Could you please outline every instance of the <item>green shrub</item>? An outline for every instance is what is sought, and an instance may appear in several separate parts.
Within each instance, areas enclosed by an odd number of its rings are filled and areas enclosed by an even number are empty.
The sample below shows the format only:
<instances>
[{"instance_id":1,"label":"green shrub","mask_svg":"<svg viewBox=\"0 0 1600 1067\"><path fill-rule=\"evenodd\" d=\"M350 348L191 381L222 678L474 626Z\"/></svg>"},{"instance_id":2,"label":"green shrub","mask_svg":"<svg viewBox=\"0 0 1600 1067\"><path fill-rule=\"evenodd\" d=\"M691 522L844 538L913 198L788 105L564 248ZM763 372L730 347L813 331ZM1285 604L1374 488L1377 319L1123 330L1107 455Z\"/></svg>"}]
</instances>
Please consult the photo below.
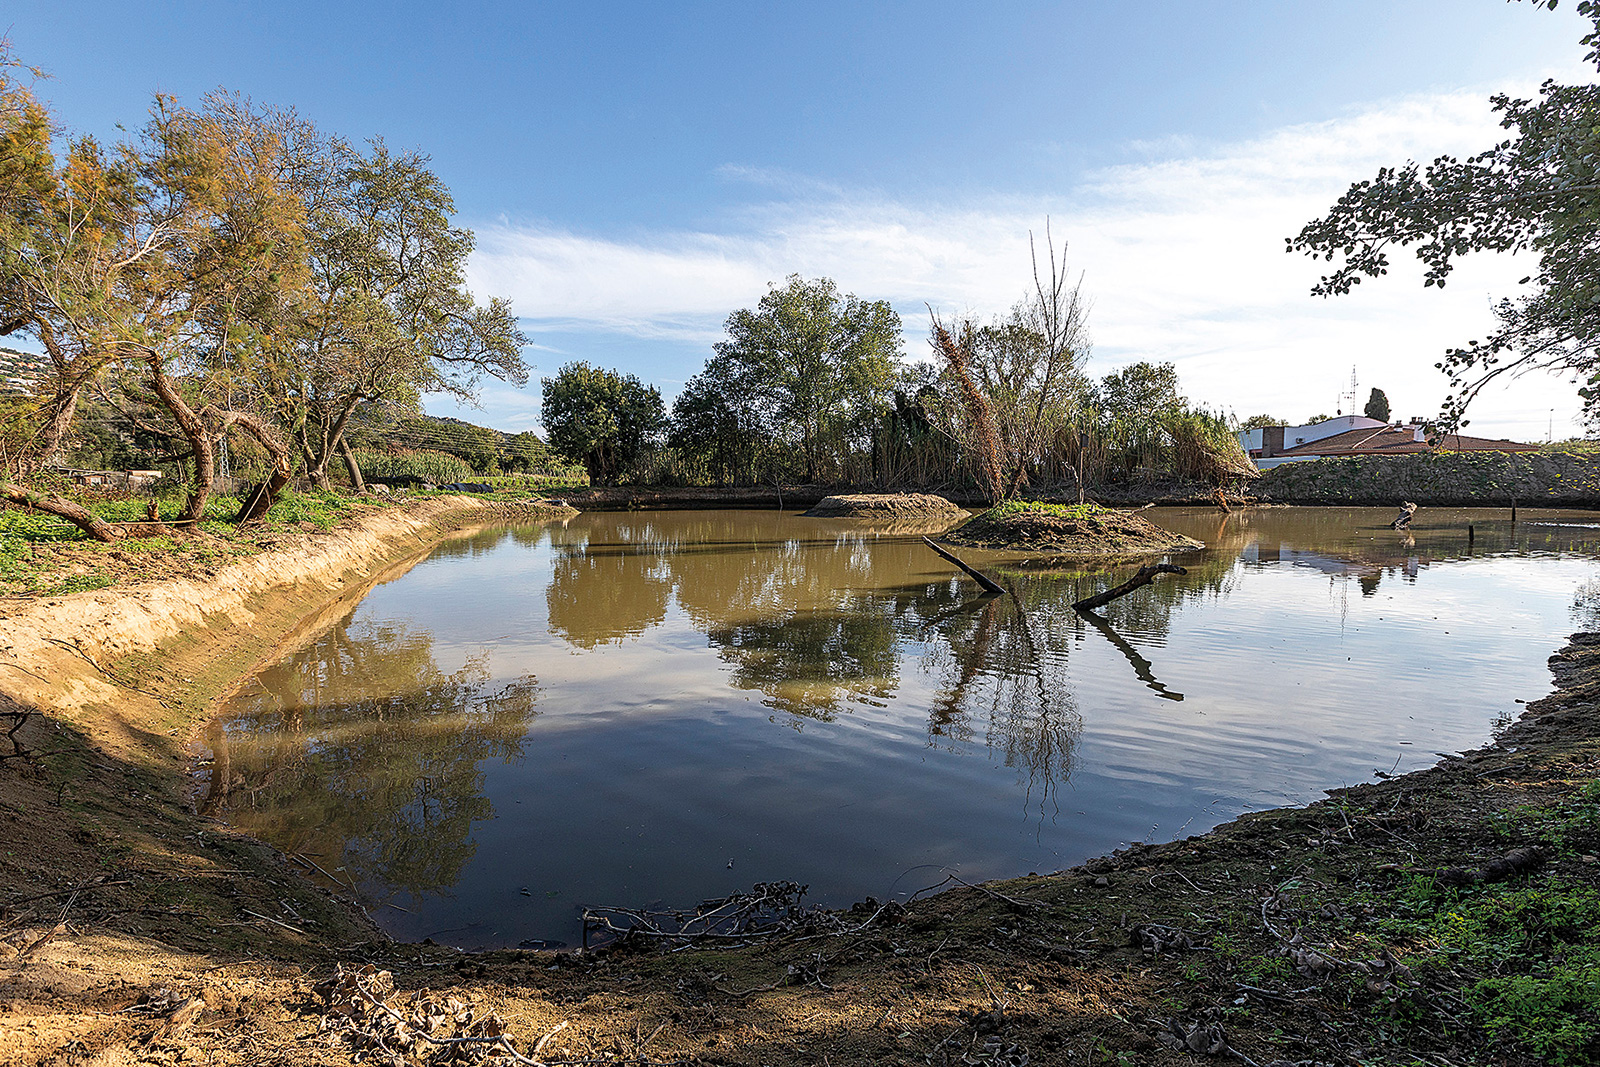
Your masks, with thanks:
<instances>
[{"instance_id":1,"label":"green shrub","mask_svg":"<svg viewBox=\"0 0 1600 1067\"><path fill-rule=\"evenodd\" d=\"M426 449L411 450L387 452L355 450L355 456L365 476L376 478L413 477L436 484L477 481L471 464L450 453Z\"/></svg>"}]
</instances>

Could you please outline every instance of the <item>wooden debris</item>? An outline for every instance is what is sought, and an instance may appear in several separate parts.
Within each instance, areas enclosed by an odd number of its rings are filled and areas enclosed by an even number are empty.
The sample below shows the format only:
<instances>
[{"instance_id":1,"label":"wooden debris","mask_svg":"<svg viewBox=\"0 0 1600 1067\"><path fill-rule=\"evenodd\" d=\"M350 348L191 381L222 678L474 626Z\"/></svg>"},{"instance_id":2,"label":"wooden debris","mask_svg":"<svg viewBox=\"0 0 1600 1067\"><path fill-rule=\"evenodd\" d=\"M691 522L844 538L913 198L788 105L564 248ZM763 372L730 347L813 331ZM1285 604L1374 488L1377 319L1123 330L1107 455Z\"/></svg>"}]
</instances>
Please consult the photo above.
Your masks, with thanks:
<instances>
[{"instance_id":1,"label":"wooden debris","mask_svg":"<svg viewBox=\"0 0 1600 1067\"><path fill-rule=\"evenodd\" d=\"M946 560L954 564L979 583L988 595L1000 595L1005 592L1004 588L988 577L967 564L954 555L941 547L925 535L922 540L937 553Z\"/></svg>"},{"instance_id":2,"label":"wooden debris","mask_svg":"<svg viewBox=\"0 0 1600 1067\"><path fill-rule=\"evenodd\" d=\"M1127 581L1113 588L1091 597L1075 602L1072 606L1077 612L1085 612L1098 608L1127 594L1152 583L1157 575L1165 573L1183 575L1187 574L1186 568L1172 564L1163 563L1141 566L1134 576Z\"/></svg>"}]
</instances>

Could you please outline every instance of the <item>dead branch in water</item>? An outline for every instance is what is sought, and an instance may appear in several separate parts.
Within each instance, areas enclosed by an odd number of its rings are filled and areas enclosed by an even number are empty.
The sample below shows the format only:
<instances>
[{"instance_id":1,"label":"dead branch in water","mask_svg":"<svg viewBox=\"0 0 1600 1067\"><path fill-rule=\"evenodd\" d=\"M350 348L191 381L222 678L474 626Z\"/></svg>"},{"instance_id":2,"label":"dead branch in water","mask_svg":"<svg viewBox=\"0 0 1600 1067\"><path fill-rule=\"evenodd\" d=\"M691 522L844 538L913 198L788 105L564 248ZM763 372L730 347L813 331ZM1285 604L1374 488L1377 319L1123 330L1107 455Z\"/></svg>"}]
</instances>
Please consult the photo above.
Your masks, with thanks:
<instances>
[{"instance_id":1,"label":"dead branch in water","mask_svg":"<svg viewBox=\"0 0 1600 1067\"><path fill-rule=\"evenodd\" d=\"M1155 677L1152 664L1144 657L1104 619L1088 611L1083 611L1079 613L1093 626L1102 633L1133 667L1139 680L1163 698L1175 701L1184 701L1184 695L1170 690Z\"/></svg>"},{"instance_id":2,"label":"dead branch in water","mask_svg":"<svg viewBox=\"0 0 1600 1067\"><path fill-rule=\"evenodd\" d=\"M954 564L980 584L984 589L987 595L1001 595L1006 591L996 582L967 564L951 553L942 548L930 538L925 536L921 539L938 554L948 561Z\"/></svg>"},{"instance_id":3,"label":"dead branch in water","mask_svg":"<svg viewBox=\"0 0 1600 1067\"><path fill-rule=\"evenodd\" d=\"M1141 566L1134 576L1124 583L1094 596L1076 602L1071 606L1078 612L1085 612L1100 607L1137 589L1152 583L1157 575L1164 573L1187 575L1186 568L1173 564L1163 563L1159 564Z\"/></svg>"}]
</instances>

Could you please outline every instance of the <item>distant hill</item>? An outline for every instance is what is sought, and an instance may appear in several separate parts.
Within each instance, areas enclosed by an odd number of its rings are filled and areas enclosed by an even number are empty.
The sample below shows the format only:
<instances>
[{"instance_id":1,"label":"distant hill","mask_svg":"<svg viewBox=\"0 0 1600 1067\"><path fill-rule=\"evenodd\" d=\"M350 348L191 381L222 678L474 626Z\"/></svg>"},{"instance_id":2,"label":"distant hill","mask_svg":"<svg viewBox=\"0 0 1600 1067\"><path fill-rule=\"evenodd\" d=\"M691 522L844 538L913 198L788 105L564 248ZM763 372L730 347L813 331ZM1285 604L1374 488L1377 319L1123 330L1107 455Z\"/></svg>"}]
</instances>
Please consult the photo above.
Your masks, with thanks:
<instances>
[{"instance_id":1,"label":"distant hill","mask_svg":"<svg viewBox=\"0 0 1600 1067\"><path fill-rule=\"evenodd\" d=\"M0 346L0 395L34 395L50 373L50 364L45 356Z\"/></svg>"}]
</instances>

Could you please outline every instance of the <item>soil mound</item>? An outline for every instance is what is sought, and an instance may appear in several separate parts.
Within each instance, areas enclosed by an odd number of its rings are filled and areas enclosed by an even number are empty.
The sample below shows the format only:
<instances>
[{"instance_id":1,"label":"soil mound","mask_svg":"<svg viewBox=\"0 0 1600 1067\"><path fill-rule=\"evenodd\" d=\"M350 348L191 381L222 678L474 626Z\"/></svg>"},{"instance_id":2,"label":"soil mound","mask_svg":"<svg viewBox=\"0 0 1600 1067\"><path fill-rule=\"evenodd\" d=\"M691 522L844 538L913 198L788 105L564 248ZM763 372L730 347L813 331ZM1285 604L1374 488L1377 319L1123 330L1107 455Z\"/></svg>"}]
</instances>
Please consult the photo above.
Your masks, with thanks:
<instances>
[{"instance_id":1,"label":"soil mound","mask_svg":"<svg viewBox=\"0 0 1600 1067\"><path fill-rule=\"evenodd\" d=\"M803 514L809 517L848 517L890 520L944 518L954 521L967 514L964 509L943 497L929 494L902 493L898 494L848 494L827 496Z\"/></svg>"},{"instance_id":2,"label":"soil mound","mask_svg":"<svg viewBox=\"0 0 1600 1067\"><path fill-rule=\"evenodd\" d=\"M1203 548L1203 543L1157 526L1134 513L1102 508L1096 505L1056 505L1029 503L1008 503L981 514L941 538L952 544L991 548L1043 550L1060 554L1090 557L1105 556L1131 556Z\"/></svg>"}]
</instances>

